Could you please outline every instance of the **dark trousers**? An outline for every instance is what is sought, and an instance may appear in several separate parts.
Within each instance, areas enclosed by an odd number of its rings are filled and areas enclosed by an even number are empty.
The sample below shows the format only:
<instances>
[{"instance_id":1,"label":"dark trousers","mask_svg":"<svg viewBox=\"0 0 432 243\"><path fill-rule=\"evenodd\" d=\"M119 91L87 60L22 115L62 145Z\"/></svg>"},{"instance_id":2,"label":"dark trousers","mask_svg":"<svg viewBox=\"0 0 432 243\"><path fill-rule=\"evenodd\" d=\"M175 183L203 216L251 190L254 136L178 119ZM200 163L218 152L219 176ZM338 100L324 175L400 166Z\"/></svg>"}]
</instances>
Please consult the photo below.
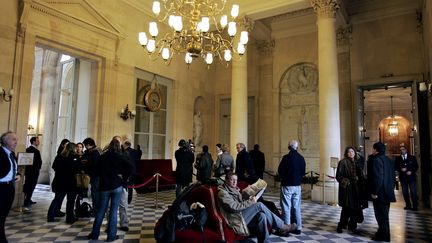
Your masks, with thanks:
<instances>
[{"instance_id":1,"label":"dark trousers","mask_svg":"<svg viewBox=\"0 0 432 243\"><path fill-rule=\"evenodd\" d=\"M0 184L0 236L0 243L6 243L8 242L5 235L5 222L13 202L15 193L15 189L14 184Z\"/></svg>"},{"instance_id":2,"label":"dark trousers","mask_svg":"<svg viewBox=\"0 0 432 243\"><path fill-rule=\"evenodd\" d=\"M404 200L406 204L406 207L411 208L411 205L413 208L417 208L418 206L417 192L416 185L416 181L409 182L403 181L402 180L401 184L403 196Z\"/></svg>"},{"instance_id":3,"label":"dark trousers","mask_svg":"<svg viewBox=\"0 0 432 243\"><path fill-rule=\"evenodd\" d=\"M24 197L24 207L29 207L31 204L31 199L38 180L39 172L35 173L34 172L32 173L26 173L25 178L25 182L23 187Z\"/></svg>"},{"instance_id":4,"label":"dark trousers","mask_svg":"<svg viewBox=\"0 0 432 243\"><path fill-rule=\"evenodd\" d=\"M71 221L76 218L75 217L74 212L74 208L75 200L77 196L77 192L56 192L53 200L50 205L49 209L48 210L47 220L50 221L54 219L58 211L60 211L65 196L67 196L66 211L66 221Z\"/></svg>"},{"instance_id":5,"label":"dark trousers","mask_svg":"<svg viewBox=\"0 0 432 243\"><path fill-rule=\"evenodd\" d=\"M390 234L389 215L390 203L388 202L382 202L375 200L373 200L373 204L375 216L376 220L378 224L378 232L374 235L380 238L390 240Z\"/></svg>"},{"instance_id":6,"label":"dark trousers","mask_svg":"<svg viewBox=\"0 0 432 243\"><path fill-rule=\"evenodd\" d=\"M340 218L340 221L338 227L344 229L348 226L349 229L355 229L357 228L357 224L359 221L363 221L361 219L362 213L361 209L353 209L346 207L342 207Z\"/></svg>"}]
</instances>

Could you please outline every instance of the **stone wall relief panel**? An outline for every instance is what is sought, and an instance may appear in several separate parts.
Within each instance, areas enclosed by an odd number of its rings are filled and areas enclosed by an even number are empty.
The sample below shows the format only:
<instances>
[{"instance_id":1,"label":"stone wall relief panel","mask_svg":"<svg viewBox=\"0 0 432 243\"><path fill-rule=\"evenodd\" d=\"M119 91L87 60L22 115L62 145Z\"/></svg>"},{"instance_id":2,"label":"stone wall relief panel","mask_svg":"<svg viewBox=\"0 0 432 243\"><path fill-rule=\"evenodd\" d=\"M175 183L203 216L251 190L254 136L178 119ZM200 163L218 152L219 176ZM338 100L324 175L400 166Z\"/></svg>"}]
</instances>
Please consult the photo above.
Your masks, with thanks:
<instances>
[{"instance_id":1,"label":"stone wall relief panel","mask_svg":"<svg viewBox=\"0 0 432 243\"><path fill-rule=\"evenodd\" d=\"M288 145L289 141L294 139L299 141L299 152L303 154L307 163L308 170L317 170L319 167L319 147L318 98L318 70L315 64L303 62L292 65L288 68L281 77L280 86L280 142L280 146L281 156L288 152Z\"/></svg>"}]
</instances>

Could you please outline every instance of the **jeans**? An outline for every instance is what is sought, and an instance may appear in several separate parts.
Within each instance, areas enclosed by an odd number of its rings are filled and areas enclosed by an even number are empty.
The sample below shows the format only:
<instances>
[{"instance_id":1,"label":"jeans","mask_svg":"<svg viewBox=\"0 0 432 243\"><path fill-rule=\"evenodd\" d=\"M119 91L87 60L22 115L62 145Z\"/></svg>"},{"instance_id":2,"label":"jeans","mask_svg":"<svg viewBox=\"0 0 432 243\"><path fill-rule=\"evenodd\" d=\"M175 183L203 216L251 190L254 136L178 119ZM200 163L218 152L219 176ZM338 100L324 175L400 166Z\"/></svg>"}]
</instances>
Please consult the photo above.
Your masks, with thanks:
<instances>
[{"instance_id":1,"label":"jeans","mask_svg":"<svg viewBox=\"0 0 432 243\"><path fill-rule=\"evenodd\" d=\"M128 225L128 218L127 214L128 202L128 191L126 188L122 188L123 191L122 194L119 206L119 209L120 227L127 227Z\"/></svg>"},{"instance_id":2,"label":"jeans","mask_svg":"<svg viewBox=\"0 0 432 243\"><path fill-rule=\"evenodd\" d=\"M95 215L99 207L98 203L99 199L99 177L92 177L90 183L90 188L92 201L93 211Z\"/></svg>"},{"instance_id":3,"label":"jeans","mask_svg":"<svg viewBox=\"0 0 432 243\"><path fill-rule=\"evenodd\" d=\"M291 224L291 210L293 207L295 219L297 226L297 230L302 230L301 210L300 206L301 202L301 186L281 186L281 191L280 196L281 206L283 213L283 219L286 225L287 224Z\"/></svg>"},{"instance_id":4,"label":"jeans","mask_svg":"<svg viewBox=\"0 0 432 243\"><path fill-rule=\"evenodd\" d=\"M95 219L93 224L93 228L91 234L92 238L97 239L100 233L100 229L105 214L108 208L109 204L110 204L108 224L107 233L107 240L114 240L117 235L117 218L120 201L123 193L123 188L124 187L120 186L112 190L106 191L100 191L99 194L99 204L98 202L99 207L96 213Z\"/></svg>"},{"instance_id":5,"label":"jeans","mask_svg":"<svg viewBox=\"0 0 432 243\"><path fill-rule=\"evenodd\" d=\"M55 195L54 199L52 201L48 210L47 219L48 221L52 221L60 210L65 196L67 196L66 211L66 221L71 221L75 220L74 209L75 201L77 196L77 192L56 192Z\"/></svg>"},{"instance_id":6,"label":"jeans","mask_svg":"<svg viewBox=\"0 0 432 243\"><path fill-rule=\"evenodd\" d=\"M413 208L417 208L418 206L417 192L416 185L416 181L409 182L403 181L401 182L403 197L406 204L406 207L411 208L411 205Z\"/></svg>"},{"instance_id":7,"label":"jeans","mask_svg":"<svg viewBox=\"0 0 432 243\"><path fill-rule=\"evenodd\" d=\"M284 226L284 222L276 215L271 212L262 202L258 202L243 210L241 213L245 221L249 228L257 229L256 230L258 237L258 242L271 242L269 238L269 234L267 224L271 224L273 229L280 229Z\"/></svg>"}]
</instances>

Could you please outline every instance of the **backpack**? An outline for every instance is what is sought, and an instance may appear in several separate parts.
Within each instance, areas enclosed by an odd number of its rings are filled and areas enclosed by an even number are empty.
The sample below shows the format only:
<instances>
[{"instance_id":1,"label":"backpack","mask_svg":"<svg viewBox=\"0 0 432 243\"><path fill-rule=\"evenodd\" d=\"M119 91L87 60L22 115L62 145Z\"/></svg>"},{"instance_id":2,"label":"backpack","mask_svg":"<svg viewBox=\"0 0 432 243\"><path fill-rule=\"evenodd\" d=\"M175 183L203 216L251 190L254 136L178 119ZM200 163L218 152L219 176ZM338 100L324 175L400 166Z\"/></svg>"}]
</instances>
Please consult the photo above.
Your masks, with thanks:
<instances>
[{"instance_id":1,"label":"backpack","mask_svg":"<svg viewBox=\"0 0 432 243\"><path fill-rule=\"evenodd\" d=\"M93 217L92 216L92 212L93 210L91 205L87 202L82 202L77 208L76 206L75 213L76 217L83 218Z\"/></svg>"}]
</instances>

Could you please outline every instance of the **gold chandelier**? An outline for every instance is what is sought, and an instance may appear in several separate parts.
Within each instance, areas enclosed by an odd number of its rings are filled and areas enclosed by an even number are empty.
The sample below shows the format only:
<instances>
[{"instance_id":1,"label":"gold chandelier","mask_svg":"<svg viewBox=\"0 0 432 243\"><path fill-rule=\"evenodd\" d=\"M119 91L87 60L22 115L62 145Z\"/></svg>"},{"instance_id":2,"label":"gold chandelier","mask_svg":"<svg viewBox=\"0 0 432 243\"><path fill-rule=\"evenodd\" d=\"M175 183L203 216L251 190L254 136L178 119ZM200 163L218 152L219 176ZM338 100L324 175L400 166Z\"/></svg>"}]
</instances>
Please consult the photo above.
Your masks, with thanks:
<instances>
[{"instance_id":1,"label":"gold chandelier","mask_svg":"<svg viewBox=\"0 0 432 243\"><path fill-rule=\"evenodd\" d=\"M391 100L391 121L388 125L388 131L390 136L397 136L398 134L399 128L398 124L395 119L395 116L393 110L393 96L390 96Z\"/></svg>"},{"instance_id":2,"label":"gold chandelier","mask_svg":"<svg viewBox=\"0 0 432 243\"><path fill-rule=\"evenodd\" d=\"M202 58L208 66L212 64L214 59L224 60L228 64L232 59L233 52L241 56L245 53L248 40L248 31L241 31L239 39L237 33L238 24L236 21L239 14L239 5L233 4L229 18L224 12L226 0L161 0L153 2L152 11L159 22L167 22L172 31L165 34L162 38L158 38L159 30L155 21L149 22L149 36L144 32L140 32L138 38L139 42L147 51L149 55L155 59L160 55L168 65L175 54L183 54L185 58L185 63L190 64L195 58ZM234 42L238 39L237 46ZM162 14L161 7L165 13ZM211 30L211 26L215 27Z\"/></svg>"}]
</instances>

